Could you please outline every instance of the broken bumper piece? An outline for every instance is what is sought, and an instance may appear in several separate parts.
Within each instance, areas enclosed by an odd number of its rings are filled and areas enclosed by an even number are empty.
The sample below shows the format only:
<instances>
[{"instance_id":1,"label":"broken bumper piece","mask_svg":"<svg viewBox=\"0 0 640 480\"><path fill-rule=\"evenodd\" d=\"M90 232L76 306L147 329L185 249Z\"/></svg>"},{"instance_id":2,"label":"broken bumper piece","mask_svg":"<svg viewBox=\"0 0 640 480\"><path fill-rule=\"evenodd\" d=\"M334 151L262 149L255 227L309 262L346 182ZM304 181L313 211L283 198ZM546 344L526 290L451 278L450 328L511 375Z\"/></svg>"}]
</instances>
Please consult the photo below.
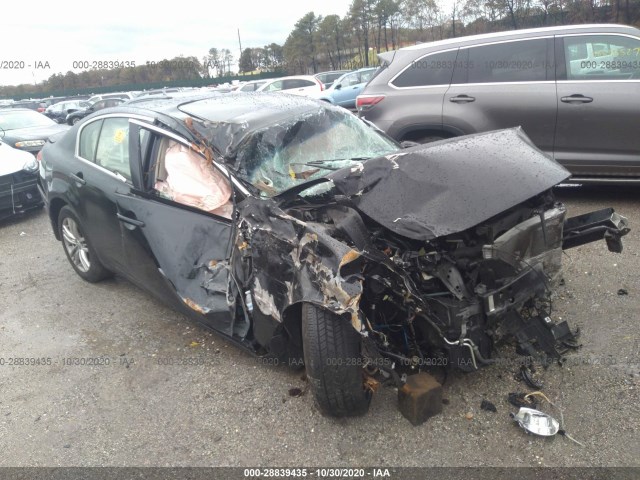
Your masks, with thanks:
<instances>
[{"instance_id":1,"label":"broken bumper piece","mask_svg":"<svg viewBox=\"0 0 640 480\"><path fill-rule=\"evenodd\" d=\"M621 253L623 248L621 238L629 232L628 223L626 218L618 214L611 208L608 208L567 219L564 225L564 234L562 246L564 250L603 239L606 241L609 250L616 253Z\"/></svg>"}]
</instances>

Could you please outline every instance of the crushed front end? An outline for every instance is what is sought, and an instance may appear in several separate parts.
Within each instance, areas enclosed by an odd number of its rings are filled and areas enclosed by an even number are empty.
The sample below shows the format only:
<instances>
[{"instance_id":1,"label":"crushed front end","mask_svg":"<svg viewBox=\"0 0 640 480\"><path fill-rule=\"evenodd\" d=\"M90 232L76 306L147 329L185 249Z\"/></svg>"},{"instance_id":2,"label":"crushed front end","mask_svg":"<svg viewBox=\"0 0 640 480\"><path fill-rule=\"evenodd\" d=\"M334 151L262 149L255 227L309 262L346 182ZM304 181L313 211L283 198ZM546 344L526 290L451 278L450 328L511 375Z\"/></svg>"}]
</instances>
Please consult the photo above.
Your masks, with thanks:
<instances>
[{"instance_id":1,"label":"crushed front end","mask_svg":"<svg viewBox=\"0 0 640 480\"><path fill-rule=\"evenodd\" d=\"M394 361L396 367L406 367L414 371L424 366L449 366L469 372L491 362L491 351L499 340L515 338L519 353L544 359L559 358L574 342L574 336L566 322L556 324L550 319L552 289L560 279L563 245L567 240L565 225L575 223L574 219L566 220L566 209L562 204L554 202L552 192L546 192L467 231L423 242L403 238L383 228L373 229L373 245L386 256L368 264L364 273L364 291L360 305L365 318L366 336L372 339L378 354ZM617 223L607 227L606 235L617 240L628 231L625 219L610 212ZM569 230L570 238L578 234L574 228ZM604 238L604 229L599 238Z\"/></svg>"}]
</instances>

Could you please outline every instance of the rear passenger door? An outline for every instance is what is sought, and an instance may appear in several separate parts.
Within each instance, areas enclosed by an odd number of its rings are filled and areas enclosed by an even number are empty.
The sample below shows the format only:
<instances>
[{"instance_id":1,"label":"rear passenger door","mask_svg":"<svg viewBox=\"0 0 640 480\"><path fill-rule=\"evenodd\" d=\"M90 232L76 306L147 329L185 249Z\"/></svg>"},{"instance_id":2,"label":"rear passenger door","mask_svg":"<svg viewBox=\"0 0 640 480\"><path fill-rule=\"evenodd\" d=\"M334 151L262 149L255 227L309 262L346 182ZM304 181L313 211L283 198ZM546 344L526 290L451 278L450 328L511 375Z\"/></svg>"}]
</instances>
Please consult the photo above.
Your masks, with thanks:
<instances>
[{"instance_id":1,"label":"rear passenger door","mask_svg":"<svg viewBox=\"0 0 640 480\"><path fill-rule=\"evenodd\" d=\"M569 169L574 176L639 176L640 170L640 38L616 34L580 34L556 37L556 50L558 57L558 119L555 142L555 158Z\"/></svg>"},{"instance_id":2,"label":"rear passenger door","mask_svg":"<svg viewBox=\"0 0 640 480\"><path fill-rule=\"evenodd\" d=\"M553 153L557 108L555 77L553 37L506 41L468 47L460 49L451 86L445 95L443 106L443 124L466 133L472 133L521 126L537 147L549 154Z\"/></svg>"}]
</instances>

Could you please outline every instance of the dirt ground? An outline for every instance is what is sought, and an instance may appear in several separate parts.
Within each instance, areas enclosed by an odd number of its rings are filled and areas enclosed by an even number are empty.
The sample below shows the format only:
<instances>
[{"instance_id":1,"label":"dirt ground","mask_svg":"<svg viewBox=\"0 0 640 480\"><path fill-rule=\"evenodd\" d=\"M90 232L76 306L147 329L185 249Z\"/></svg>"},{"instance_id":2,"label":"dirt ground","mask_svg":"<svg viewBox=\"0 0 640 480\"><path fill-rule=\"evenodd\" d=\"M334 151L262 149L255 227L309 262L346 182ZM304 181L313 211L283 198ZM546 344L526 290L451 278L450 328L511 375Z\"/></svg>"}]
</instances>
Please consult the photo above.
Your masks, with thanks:
<instances>
[{"instance_id":1,"label":"dirt ground","mask_svg":"<svg viewBox=\"0 0 640 480\"><path fill-rule=\"evenodd\" d=\"M444 387L446 403L442 414L415 428L396 409L396 391L388 386L376 393L367 416L345 420L326 419L314 408L311 396L290 397L289 389L306 387L300 372L264 364L174 312L120 277L94 286L83 281L71 269L43 211L0 224L0 364L0 462L0 466L530 466L640 466L640 337L637 326L640 315L640 193L632 188L560 188L558 193L572 215L610 206L629 218L632 231L624 240L623 254L609 253L603 241L568 251L564 259L565 286L559 289L552 316L581 328L583 348L569 356L565 366L554 365L542 373L545 394L563 408L566 431L586 446L582 447L562 437L547 439L527 435L510 420L507 393L528 388L514 378L514 365L494 365L470 374L451 373ZM496 404L497 414L479 409L483 398ZM507 347L497 353L508 358L513 352Z\"/></svg>"}]
</instances>

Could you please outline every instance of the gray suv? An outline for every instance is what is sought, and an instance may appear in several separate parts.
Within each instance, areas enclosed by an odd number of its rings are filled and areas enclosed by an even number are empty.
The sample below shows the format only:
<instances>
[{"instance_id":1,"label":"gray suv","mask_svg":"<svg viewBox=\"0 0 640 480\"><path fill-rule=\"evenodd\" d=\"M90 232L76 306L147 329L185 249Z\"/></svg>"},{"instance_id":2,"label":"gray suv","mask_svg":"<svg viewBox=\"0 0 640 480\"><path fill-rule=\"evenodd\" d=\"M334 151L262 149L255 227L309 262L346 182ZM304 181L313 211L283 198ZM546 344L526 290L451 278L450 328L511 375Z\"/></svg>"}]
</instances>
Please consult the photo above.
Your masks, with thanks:
<instances>
[{"instance_id":1,"label":"gray suv","mask_svg":"<svg viewBox=\"0 0 640 480\"><path fill-rule=\"evenodd\" d=\"M357 99L358 112L398 141L410 140L422 143L461 135L516 126L520 126L538 147L569 169L574 183L607 182L615 183L640 182L640 29L618 25L578 25L512 31L464 37L417 45L379 55L382 65Z\"/></svg>"}]
</instances>

